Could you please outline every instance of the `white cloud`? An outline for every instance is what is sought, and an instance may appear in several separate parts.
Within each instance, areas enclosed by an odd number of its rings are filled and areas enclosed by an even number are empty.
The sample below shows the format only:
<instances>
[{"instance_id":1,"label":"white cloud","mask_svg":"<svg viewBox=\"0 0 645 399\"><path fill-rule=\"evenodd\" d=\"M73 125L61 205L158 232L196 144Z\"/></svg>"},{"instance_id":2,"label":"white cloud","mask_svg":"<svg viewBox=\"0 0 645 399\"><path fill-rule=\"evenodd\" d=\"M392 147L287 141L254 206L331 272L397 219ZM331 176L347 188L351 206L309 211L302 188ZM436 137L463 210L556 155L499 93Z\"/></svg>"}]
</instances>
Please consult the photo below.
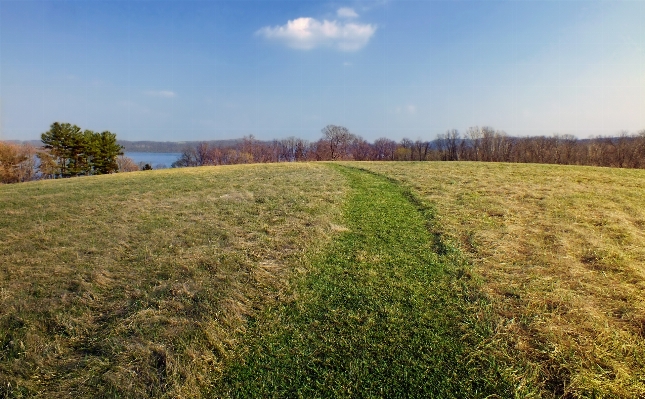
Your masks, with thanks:
<instances>
[{"instance_id":1,"label":"white cloud","mask_svg":"<svg viewBox=\"0 0 645 399\"><path fill-rule=\"evenodd\" d=\"M166 90L159 90L155 91L153 90L149 90L151 91L146 91L145 94L149 96L165 98L172 98L176 96L176 93L172 91Z\"/></svg>"},{"instance_id":2,"label":"white cloud","mask_svg":"<svg viewBox=\"0 0 645 399\"><path fill-rule=\"evenodd\" d=\"M342 7L337 10L337 16L341 18L356 18L359 16L354 10L354 9L347 7Z\"/></svg>"},{"instance_id":3,"label":"white cloud","mask_svg":"<svg viewBox=\"0 0 645 399\"><path fill-rule=\"evenodd\" d=\"M356 51L364 47L376 31L376 26L369 24L351 23L323 20L322 22L315 19L307 17L303 17L288 21L286 25L271 27L263 27L255 33L269 39L283 42L288 46L295 49L308 50L323 46L335 48L342 51Z\"/></svg>"}]
</instances>

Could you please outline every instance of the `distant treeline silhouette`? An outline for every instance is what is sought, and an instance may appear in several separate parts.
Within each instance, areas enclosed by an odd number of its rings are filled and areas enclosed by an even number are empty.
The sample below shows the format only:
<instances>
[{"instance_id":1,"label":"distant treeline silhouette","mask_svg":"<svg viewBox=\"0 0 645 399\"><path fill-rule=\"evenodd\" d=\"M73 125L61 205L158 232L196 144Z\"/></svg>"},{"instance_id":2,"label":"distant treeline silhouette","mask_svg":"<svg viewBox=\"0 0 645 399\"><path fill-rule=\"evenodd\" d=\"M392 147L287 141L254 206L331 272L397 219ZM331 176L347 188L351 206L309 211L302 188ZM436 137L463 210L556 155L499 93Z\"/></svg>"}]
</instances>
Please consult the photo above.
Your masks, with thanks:
<instances>
[{"instance_id":1,"label":"distant treeline silhouette","mask_svg":"<svg viewBox=\"0 0 645 399\"><path fill-rule=\"evenodd\" d=\"M142 142L115 141L116 136L108 132L102 134L110 139L101 146L78 140L57 147L44 142L46 148L29 143L0 142L0 183L13 183L52 177L135 171L144 168L118 153L124 144L126 151L180 152L180 156L172 166L177 167L255 163L344 160L369 161L474 161L582 165L627 168L645 168L645 129L633 134L622 132L615 136L578 139L574 136L555 134L551 136L513 137L490 127L471 127L463 133L453 129L430 141L403 139L398 142L382 137L371 143L342 126L328 125L322 131L322 138L313 142L295 137L270 141L260 141L249 135L241 139L197 142ZM85 135L76 134L69 137L100 137L93 132L87 131ZM111 149L107 153L102 147Z\"/></svg>"},{"instance_id":2,"label":"distant treeline silhouette","mask_svg":"<svg viewBox=\"0 0 645 399\"><path fill-rule=\"evenodd\" d=\"M645 168L645 129L635 134L623 132L613 137L599 137L581 140L571 135L562 135L523 137L511 137L504 132L488 127L471 127L463 134L453 128L431 141L404 139L398 142L387 138L380 138L371 143L341 126L329 125L322 130L323 137L314 143L293 136L282 140L264 141L257 140L252 136L247 136L233 145L215 145L205 142L185 147L173 167L179 167L249 163L343 160L370 161L471 161L560 164L632 168Z\"/></svg>"}]
</instances>

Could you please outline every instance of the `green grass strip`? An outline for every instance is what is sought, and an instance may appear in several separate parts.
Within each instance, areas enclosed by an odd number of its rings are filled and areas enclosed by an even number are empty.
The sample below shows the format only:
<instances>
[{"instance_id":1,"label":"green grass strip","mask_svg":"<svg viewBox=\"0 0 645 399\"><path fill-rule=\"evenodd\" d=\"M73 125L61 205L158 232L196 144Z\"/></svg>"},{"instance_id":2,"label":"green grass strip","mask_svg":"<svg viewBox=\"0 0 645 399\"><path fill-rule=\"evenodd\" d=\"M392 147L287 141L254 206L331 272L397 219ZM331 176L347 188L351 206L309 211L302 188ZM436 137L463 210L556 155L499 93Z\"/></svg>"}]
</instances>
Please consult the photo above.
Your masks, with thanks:
<instances>
[{"instance_id":1,"label":"green grass strip","mask_svg":"<svg viewBox=\"0 0 645 399\"><path fill-rule=\"evenodd\" d=\"M473 291L462 268L444 261L455 258L437 255L437 237L428 230L432 212L414 199L410 192L384 177L354 168L332 166L345 175L352 189L345 213L347 232L342 233L323 254L315 256L307 274L295 283L295 301L269 310L252 324L248 334L249 351L243 360L232 366L220 381L218 395L236 397L347 397L430 398L485 397L495 393L503 397L512 396L509 385L498 375L493 361L472 355L486 329L473 323L472 310Z\"/></svg>"}]
</instances>

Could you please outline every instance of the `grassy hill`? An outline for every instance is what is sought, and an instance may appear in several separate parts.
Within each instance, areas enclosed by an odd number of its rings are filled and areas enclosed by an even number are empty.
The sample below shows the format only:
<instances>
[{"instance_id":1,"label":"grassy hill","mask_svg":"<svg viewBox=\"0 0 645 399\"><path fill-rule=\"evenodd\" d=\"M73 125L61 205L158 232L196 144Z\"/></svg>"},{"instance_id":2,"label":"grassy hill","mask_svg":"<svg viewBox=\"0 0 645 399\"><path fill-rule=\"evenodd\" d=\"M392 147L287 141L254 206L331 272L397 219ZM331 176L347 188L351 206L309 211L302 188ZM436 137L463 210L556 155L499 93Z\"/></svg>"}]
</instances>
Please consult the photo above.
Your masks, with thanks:
<instances>
[{"instance_id":1,"label":"grassy hill","mask_svg":"<svg viewBox=\"0 0 645 399\"><path fill-rule=\"evenodd\" d=\"M645 391L645 170L548 165L475 163L467 163L361 164L362 168L388 176L410 187L418 195L437 208L437 229L462 250L481 278L483 290L491 302L490 309L497 321L488 347L521 383L539 387L543 396L586 397L643 397Z\"/></svg>"},{"instance_id":2,"label":"grassy hill","mask_svg":"<svg viewBox=\"0 0 645 399\"><path fill-rule=\"evenodd\" d=\"M84 397L317 396L485 397L490 394L544 397L645 396L645 236L645 171L561 166L467 163L319 163L229 166L152 171L0 186L0 349L0 397Z\"/></svg>"},{"instance_id":3,"label":"grassy hill","mask_svg":"<svg viewBox=\"0 0 645 399\"><path fill-rule=\"evenodd\" d=\"M342 178L323 165L294 165L249 166L152 171L0 186L0 321L0 392L16 397L38 394L43 397L147 397L176 396L195 397L219 367L257 307L280 299L288 275L305 250L327 240L338 220L345 190Z\"/></svg>"}]
</instances>

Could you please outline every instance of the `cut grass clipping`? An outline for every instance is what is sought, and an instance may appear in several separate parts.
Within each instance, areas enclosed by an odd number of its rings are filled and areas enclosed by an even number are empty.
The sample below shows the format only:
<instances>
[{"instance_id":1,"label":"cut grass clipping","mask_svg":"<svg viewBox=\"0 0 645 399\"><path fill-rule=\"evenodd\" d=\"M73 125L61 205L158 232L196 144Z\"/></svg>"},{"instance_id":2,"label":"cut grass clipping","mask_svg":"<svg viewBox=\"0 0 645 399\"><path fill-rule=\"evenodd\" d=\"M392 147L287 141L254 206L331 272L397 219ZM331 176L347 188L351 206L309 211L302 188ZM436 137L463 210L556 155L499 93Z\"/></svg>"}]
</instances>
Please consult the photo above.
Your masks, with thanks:
<instances>
[{"instance_id":1,"label":"cut grass clipping","mask_svg":"<svg viewBox=\"0 0 645 399\"><path fill-rule=\"evenodd\" d=\"M383 177L352 168L338 168L348 180L352 189L345 215L347 229L327 249L313 259L309 272L296 283L293 302L271 308L254 320L247 336L248 353L224 375L215 392L218 396L247 397L441 397L484 397L495 393L505 397L511 396L510 387L499 375L492 360L480 356L477 345L488 332L472 316L472 304L480 300L466 270L460 266L450 248L443 246L427 229L433 213L415 201L407 192Z\"/></svg>"}]
</instances>

